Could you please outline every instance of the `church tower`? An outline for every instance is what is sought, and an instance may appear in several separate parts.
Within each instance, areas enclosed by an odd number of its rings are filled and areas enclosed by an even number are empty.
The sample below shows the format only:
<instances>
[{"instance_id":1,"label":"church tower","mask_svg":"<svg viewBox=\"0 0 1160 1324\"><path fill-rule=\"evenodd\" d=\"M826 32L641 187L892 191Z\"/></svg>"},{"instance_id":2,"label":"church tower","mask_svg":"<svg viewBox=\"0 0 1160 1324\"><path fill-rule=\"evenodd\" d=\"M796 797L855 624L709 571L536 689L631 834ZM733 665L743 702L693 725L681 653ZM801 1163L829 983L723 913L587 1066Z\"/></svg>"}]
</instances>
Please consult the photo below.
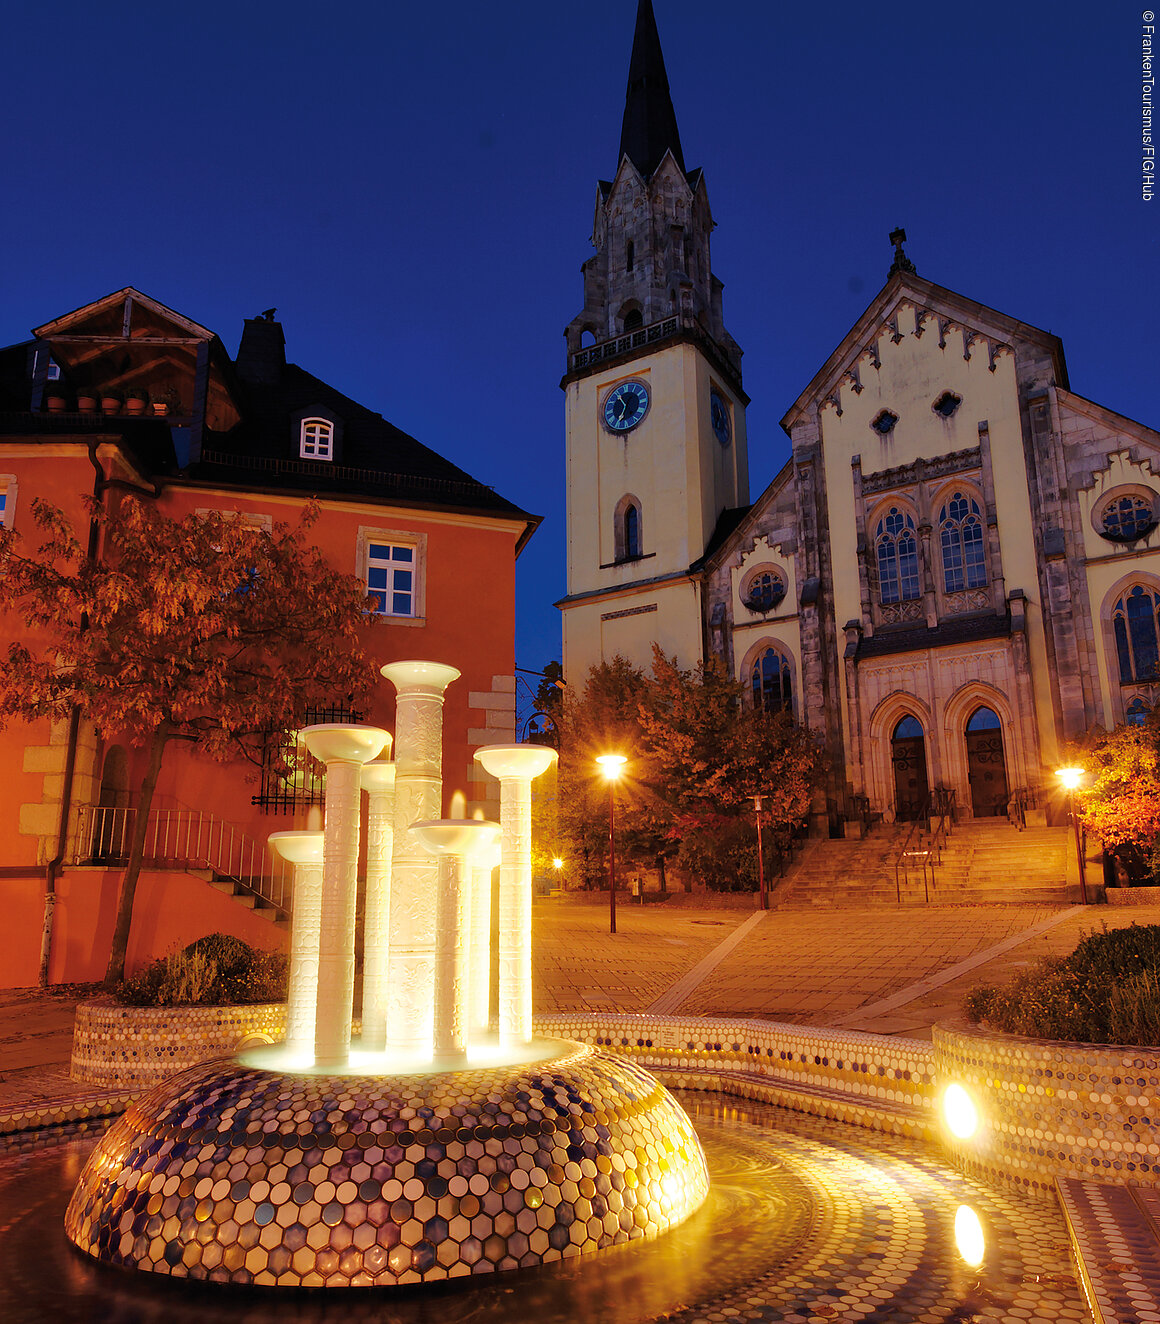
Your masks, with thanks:
<instances>
[{"instance_id":1,"label":"church tower","mask_svg":"<svg viewBox=\"0 0 1160 1324\"><path fill-rule=\"evenodd\" d=\"M568 593L562 600L565 674L570 685L582 686L589 666L619 654L647 671L654 642L688 668L704 656L699 564L725 511L748 504L748 466L740 349L723 327L721 283L710 270L710 235L714 225L702 171L686 169L651 0L639 0L616 175L598 184L592 242L597 252L583 264L584 306L566 329L568 364L562 383L566 398Z\"/></svg>"}]
</instances>

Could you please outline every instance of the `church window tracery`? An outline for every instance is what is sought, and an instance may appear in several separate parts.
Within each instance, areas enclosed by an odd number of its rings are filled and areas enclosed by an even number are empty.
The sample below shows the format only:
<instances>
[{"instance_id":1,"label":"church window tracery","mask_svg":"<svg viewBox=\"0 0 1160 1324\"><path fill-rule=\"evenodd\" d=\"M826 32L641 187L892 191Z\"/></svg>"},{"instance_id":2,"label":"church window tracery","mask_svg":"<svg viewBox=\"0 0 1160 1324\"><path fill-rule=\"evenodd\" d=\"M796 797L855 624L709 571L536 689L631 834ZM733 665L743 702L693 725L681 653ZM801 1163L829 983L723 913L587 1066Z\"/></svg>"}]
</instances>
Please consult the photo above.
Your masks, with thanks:
<instances>
[{"instance_id":1,"label":"church window tracery","mask_svg":"<svg viewBox=\"0 0 1160 1324\"><path fill-rule=\"evenodd\" d=\"M933 411L944 419L948 419L954 415L961 403L961 397L949 391L944 391L932 405Z\"/></svg>"},{"instance_id":2,"label":"church window tracery","mask_svg":"<svg viewBox=\"0 0 1160 1324\"><path fill-rule=\"evenodd\" d=\"M757 568L747 578L743 586L742 598L746 606L755 611L768 612L777 607L785 597L786 587L784 577L775 569L767 566Z\"/></svg>"},{"instance_id":3,"label":"church window tracery","mask_svg":"<svg viewBox=\"0 0 1160 1324\"><path fill-rule=\"evenodd\" d=\"M1151 532L1157 525L1155 503L1140 493L1130 492L1115 497L1105 505L1101 513L1099 525L1102 536L1112 541L1126 543L1133 542Z\"/></svg>"},{"instance_id":4,"label":"church window tracery","mask_svg":"<svg viewBox=\"0 0 1160 1324\"><path fill-rule=\"evenodd\" d=\"M1157 625L1160 611L1160 595L1154 587L1136 583L1120 596L1113 609L1112 620L1121 684L1157 681L1160 658L1160 630Z\"/></svg>"},{"instance_id":5,"label":"church window tracery","mask_svg":"<svg viewBox=\"0 0 1160 1324\"><path fill-rule=\"evenodd\" d=\"M887 437L893 430L898 421L898 416L889 410L883 409L872 421L870 426L880 437Z\"/></svg>"},{"instance_id":6,"label":"church window tracery","mask_svg":"<svg viewBox=\"0 0 1160 1324\"><path fill-rule=\"evenodd\" d=\"M940 510L939 521L944 587L947 594L985 586L988 580L982 519L979 503L968 493L958 489Z\"/></svg>"},{"instance_id":7,"label":"church window tracery","mask_svg":"<svg viewBox=\"0 0 1160 1324\"><path fill-rule=\"evenodd\" d=\"M911 515L895 505L878 522L875 537L880 602L886 605L920 598L917 540L914 521Z\"/></svg>"},{"instance_id":8,"label":"church window tracery","mask_svg":"<svg viewBox=\"0 0 1160 1324\"><path fill-rule=\"evenodd\" d=\"M787 656L778 649L771 646L762 651L752 665L750 677L752 699L754 708L772 712L784 711L791 714L793 710L793 689L791 664Z\"/></svg>"}]
</instances>

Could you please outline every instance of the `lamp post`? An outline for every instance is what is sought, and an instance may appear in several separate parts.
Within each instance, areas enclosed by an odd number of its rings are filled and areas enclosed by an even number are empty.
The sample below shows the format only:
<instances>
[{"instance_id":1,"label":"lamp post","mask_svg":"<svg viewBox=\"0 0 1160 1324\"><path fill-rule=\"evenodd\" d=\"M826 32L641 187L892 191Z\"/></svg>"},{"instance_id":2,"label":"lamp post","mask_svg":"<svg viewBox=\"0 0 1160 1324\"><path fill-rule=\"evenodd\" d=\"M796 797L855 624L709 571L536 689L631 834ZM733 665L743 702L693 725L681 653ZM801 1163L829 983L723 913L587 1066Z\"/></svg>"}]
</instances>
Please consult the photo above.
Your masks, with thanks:
<instances>
[{"instance_id":1,"label":"lamp post","mask_svg":"<svg viewBox=\"0 0 1160 1324\"><path fill-rule=\"evenodd\" d=\"M768 909L767 896L764 872L762 843L761 814L763 806L763 795L755 794L753 798L756 819L758 850L759 879L760 893L760 904L763 911Z\"/></svg>"},{"instance_id":2,"label":"lamp post","mask_svg":"<svg viewBox=\"0 0 1160 1324\"><path fill-rule=\"evenodd\" d=\"M616 934L615 875L615 808L614 795L616 783L627 760L625 756L617 754L606 754L597 757L596 761L600 766L609 786L609 879L610 901L610 933Z\"/></svg>"},{"instance_id":3,"label":"lamp post","mask_svg":"<svg viewBox=\"0 0 1160 1324\"><path fill-rule=\"evenodd\" d=\"M1086 887L1085 864L1078 820L1074 808L1074 793L1084 774L1084 769L1073 766L1058 769L1056 774L1067 792L1068 813L1074 828L1076 849L1082 904L1088 905L1088 896Z\"/></svg>"}]
</instances>

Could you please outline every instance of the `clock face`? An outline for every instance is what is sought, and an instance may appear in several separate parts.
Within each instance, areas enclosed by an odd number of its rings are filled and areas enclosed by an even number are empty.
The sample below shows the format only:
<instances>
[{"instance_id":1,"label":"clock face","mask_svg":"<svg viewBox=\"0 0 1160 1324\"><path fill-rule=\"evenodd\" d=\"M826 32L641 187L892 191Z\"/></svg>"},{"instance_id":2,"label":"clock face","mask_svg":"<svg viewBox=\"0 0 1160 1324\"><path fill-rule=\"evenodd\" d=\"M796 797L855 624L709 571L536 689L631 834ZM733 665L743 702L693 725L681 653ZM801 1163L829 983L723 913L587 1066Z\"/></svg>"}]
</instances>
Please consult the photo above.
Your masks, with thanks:
<instances>
[{"instance_id":1,"label":"clock face","mask_svg":"<svg viewBox=\"0 0 1160 1324\"><path fill-rule=\"evenodd\" d=\"M714 432L719 442L723 447L728 445L731 439L731 423L729 411L724 401L716 391L712 391L710 398L711 421Z\"/></svg>"},{"instance_id":2,"label":"clock face","mask_svg":"<svg viewBox=\"0 0 1160 1324\"><path fill-rule=\"evenodd\" d=\"M624 433L637 426L644 418L649 408L650 398L648 390L644 383L639 381L628 381L620 384L605 398L603 409L603 420L608 429L617 433Z\"/></svg>"}]
</instances>

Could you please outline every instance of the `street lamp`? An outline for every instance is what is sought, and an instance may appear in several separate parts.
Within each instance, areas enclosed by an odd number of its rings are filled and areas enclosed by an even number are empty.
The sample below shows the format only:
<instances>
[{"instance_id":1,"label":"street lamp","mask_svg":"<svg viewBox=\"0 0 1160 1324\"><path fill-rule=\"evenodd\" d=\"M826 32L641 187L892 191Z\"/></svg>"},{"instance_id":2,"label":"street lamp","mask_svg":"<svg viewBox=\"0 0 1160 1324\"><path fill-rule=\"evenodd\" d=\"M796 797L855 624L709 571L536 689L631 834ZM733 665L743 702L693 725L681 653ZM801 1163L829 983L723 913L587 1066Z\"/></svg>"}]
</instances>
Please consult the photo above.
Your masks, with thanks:
<instances>
[{"instance_id":1,"label":"street lamp","mask_svg":"<svg viewBox=\"0 0 1160 1324\"><path fill-rule=\"evenodd\" d=\"M756 819L758 852L759 877L761 906L762 910L768 910L767 895L764 874L762 842L761 813L763 806L763 796L755 793L753 800Z\"/></svg>"},{"instance_id":2,"label":"street lamp","mask_svg":"<svg viewBox=\"0 0 1160 1324\"><path fill-rule=\"evenodd\" d=\"M1084 774L1084 769L1074 766L1057 769L1056 774L1067 792L1068 813L1074 828L1082 901L1084 905L1088 905L1088 896L1086 887L1085 864L1081 841L1079 823L1074 808L1074 793Z\"/></svg>"},{"instance_id":3,"label":"street lamp","mask_svg":"<svg viewBox=\"0 0 1160 1324\"><path fill-rule=\"evenodd\" d=\"M617 754L606 754L597 757L596 761L599 765L609 784L609 880L610 902L610 933L616 934L615 878L615 816L614 799L615 785L627 760L625 756Z\"/></svg>"}]
</instances>

